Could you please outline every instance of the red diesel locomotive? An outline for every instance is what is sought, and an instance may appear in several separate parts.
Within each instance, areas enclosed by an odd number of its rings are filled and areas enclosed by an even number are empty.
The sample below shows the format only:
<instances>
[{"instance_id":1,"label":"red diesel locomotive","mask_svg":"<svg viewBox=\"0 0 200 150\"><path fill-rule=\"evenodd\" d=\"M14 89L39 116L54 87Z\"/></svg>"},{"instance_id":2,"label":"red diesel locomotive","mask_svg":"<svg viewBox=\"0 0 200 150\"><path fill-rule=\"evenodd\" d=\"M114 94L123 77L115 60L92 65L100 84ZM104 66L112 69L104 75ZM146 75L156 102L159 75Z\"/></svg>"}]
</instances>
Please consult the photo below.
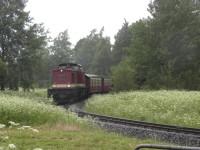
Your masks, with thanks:
<instances>
[{"instance_id":1,"label":"red diesel locomotive","mask_svg":"<svg viewBox=\"0 0 200 150\"><path fill-rule=\"evenodd\" d=\"M77 101L94 93L106 93L110 91L111 89L112 83L111 85L111 80L97 75L85 74L81 66L77 64L73 63L67 63L65 64L61 64L56 68L52 70L52 86L48 91L48 97L52 96L55 102L59 104L62 104L70 102Z\"/></svg>"}]
</instances>

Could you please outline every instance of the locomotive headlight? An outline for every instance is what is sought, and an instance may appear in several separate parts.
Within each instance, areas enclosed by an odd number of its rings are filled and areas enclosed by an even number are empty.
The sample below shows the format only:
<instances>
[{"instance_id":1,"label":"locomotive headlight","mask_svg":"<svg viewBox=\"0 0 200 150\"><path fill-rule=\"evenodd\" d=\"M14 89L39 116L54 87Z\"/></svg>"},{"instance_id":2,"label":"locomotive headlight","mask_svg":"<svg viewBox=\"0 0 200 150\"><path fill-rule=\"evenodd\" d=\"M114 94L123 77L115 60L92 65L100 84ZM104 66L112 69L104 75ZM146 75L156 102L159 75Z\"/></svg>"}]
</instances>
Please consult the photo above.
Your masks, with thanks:
<instances>
[{"instance_id":1,"label":"locomotive headlight","mask_svg":"<svg viewBox=\"0 0 200 150\"><path fill-rule=\"evenodd\" d=\"M62 68L60 71L63 72Z\"/></svg>"},{"instance_id":2,"label":"locomotive headlight","mask_svg":"<svg viewBox=\"0 0 200 150\"><path fill-rule=\"evenodd\" d=\"M68 83L67 87L71 87L70 83L69 85Z\"/></svg>"}]
</instances>

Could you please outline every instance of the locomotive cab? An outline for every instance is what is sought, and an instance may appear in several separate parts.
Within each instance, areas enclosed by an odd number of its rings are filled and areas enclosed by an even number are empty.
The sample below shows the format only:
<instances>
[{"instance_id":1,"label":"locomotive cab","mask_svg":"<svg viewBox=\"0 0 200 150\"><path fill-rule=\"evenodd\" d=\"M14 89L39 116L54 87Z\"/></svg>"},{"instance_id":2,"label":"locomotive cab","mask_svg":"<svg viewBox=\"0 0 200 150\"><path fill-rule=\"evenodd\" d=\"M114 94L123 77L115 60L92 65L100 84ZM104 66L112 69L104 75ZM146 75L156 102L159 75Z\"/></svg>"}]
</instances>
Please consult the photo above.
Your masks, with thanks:
<instances>
[{"instance_id":1,"label":"locomotive cab","mask_svg":"<svg viewBox=\"0 0 200 150\"><path fill-rule=\"evenodd\" d=\"M81 66L76 64L69 63L67 64L60 64L57 68L52 71L52 88L70 88L84 86L85 82L84 73Z\"/></svg>"},{"instance_id":2,"label":"locomotive cab","mask_svg":"<svg viewBox=\"0 0 200 150\"><path fill-rule=\"evenodd\" d=\"M63 63L65 64L60 64L59 66L52 70L52 86L49 90L48 88L48 97L54 96L53 97L54 101L57 103L66 103L70 101L74 101L74 99L79 99L79 97L84 97L86 91L85 88L85 78L83 70L81 66L81 65L76 64L72 63Z\"/></svg>"}]
</instances>

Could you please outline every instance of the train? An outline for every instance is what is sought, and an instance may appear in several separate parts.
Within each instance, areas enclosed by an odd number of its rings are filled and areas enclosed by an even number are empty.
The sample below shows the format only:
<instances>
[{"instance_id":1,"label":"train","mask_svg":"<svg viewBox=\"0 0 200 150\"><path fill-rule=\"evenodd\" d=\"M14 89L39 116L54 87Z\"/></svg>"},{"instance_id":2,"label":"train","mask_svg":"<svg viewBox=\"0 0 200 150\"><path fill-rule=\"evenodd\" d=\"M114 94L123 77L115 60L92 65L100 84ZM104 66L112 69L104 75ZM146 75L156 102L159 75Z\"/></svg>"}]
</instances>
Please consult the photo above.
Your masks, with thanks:
<instances>
[{"instance_id":1,"label":"train","mask_svg":"<svg viewBox=\"0 0 200 150\"><path fill-rule=\"evenodd\" d=\"M60 64L55 68L51 71L52 80L52 84L50 88L47 90L48 96L48 98L53 97L54 102L58 104L64 104L73 102L81 100L88 97L89 96L96 93L108 93L112 88L112 84L111 79L102 76L91 74L86 74L83 69L83 68L80 64L72 63L64 63Z\"/></svg>"}]
</instances>

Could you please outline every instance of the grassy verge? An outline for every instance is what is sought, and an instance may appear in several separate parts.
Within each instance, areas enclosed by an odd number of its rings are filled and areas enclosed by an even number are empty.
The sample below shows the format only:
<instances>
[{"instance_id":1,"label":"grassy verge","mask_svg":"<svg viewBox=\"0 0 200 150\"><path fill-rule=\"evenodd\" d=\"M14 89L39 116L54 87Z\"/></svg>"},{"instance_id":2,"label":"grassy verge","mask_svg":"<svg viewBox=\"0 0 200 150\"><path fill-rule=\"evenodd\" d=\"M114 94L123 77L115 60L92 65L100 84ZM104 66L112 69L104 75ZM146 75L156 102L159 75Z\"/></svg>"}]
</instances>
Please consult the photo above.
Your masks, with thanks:
<instances>
[{"instance_id":1,"label":"grassy verge","mask_svg":"<svg viewBox=\"0 0 200 150\"><path fill-rule=\"evenodd\" d=\"M52 102L52 100L47 98L47 89L36 89L33 91L29 92L25 92L21 89L18 91L11 91L7 90L2 93L9 96L16 96L14 97L24 98L35 101L39 102L50 103Z\"/></svg>"},{"instance_id":2,"label":"grassy verge","mask_svg":"<svg viewBox=\"0 0 200 150\"><path fill-rule=\"evenodd\" d=\"M66 115L66 110L63 109L52 105L41 102L25 97L10 95L6 93L0 93L0 122L5 124L9 121L19 122L23 124L36 125L38 125L48 123L67 122Z\"/></svg>"},{"instance_id":3,"label":"grassy verge","mask_svg":"<svg viewBox=\"0 0 200 150\"><path fill-rule=\"evenodd\" d=\"M13 93L5 92L0 94L0 150L6 150L13 147L18 150L63 150L67 149L72 150L101 150L105 149L114 150L129 150L134 148L137 144L142 143L150 143L153 141L145 140L141 140L130 138L125 137L112 133L107 133L99 129L88 123L84 120L79 118L75 115L67 111L62 108L54 106L50 104L42 102L43 100L42 96L38 96L40 100L33 99L37 97L32 93L19 93L15 92ZM4 123L7 127L3 127ZM17 123L14 123L9 121L13 121ZM19 125L15 124L20 123Z\"/></svg>"},{"instance_id":4,"label":"grassy verge","mask_svg":"<svg viewBox=\"0 0 200 150\"><path fill-rule=\"evenodd\" d=\"M107 115L126 118L130 119L160 123L190 127L200 128L200 92L196 92L192 91L193 92L181 91L140 91L133 91L131 92L124 92L113 94L108 94L103 96L101 95L93 96L89 101L86 106L86 110L92 112Z\"/></svg>"},{"instance_id":5,"label":"grassy verge","mask_svg":"<svg viewBox=\"0 0 200 150\"><path fill-rule=\"evenodd\" d=\"M14 144L18 150L33 150L36 148L40 148L43 150L99 150L132 150L137 145L141 143L152 143L147 140L139 140L125 137L111 133L109 134L99 130L84 129L79 126L75 126L58 125L60 124L50 127L45 126L43 127L38 127L39 133L35 133L29 130L8 129L1 132L0 147L6 148L10 144ZM6 141L4 137L7 137Z\"/></svg>"}]
</instances>

